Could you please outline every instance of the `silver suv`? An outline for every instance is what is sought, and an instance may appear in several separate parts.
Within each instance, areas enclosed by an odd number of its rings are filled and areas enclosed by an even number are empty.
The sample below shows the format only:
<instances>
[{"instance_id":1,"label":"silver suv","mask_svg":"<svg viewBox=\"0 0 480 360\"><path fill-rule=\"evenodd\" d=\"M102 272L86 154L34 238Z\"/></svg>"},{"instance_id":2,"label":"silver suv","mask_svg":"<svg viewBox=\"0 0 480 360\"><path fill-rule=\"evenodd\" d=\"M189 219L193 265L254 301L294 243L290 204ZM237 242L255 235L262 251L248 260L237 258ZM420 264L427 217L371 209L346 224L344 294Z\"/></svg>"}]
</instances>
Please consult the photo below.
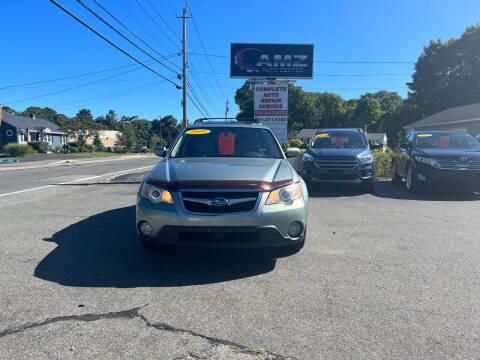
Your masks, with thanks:
<instances>
[{"instance_id":1,"label":"silver suv","mask_svg":"<svg viewBox=\"0 0 480 360\"><path fill-rule=\"evenodd\" d=\"M306 232L308 196L306 185L287 160L277 139L267 126L253 122L239 121L209 121L205 119L183 130L169 150L156 149L156 154L164 157L149 174L139 188L136 212L136 224L139 240L146 248L158 244L176 244L196 246L239 247L259 248L264 247L286 247L292 254L304 246ZM288 148L285 153L289 157L299 156L300 150L296 148Z\"/></svg>"}]
</instances>

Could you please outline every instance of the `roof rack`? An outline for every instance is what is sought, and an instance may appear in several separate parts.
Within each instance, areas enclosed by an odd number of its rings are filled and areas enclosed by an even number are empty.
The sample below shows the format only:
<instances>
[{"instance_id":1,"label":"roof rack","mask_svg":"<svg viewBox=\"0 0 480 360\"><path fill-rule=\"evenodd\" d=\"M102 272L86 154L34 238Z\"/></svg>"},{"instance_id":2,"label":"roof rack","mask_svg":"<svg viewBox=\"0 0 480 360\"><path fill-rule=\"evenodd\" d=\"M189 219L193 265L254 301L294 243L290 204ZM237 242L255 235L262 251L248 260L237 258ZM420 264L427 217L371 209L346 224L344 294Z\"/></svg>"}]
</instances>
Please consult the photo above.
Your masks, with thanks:
<instances>
[{"instance_id":1,"label":"roof rack","mask_svg":"<svg viewBox=\"0 0 480 360\"><path fill-rule=\"evenodd\" d=\"M212 121L213 122L217 121L230 122L242 122L255 123L259 123L258 119L252 118L239 118L241 119L234 118L216 117L213 117L209 118L200 118L195 120L194 124L195 124Z\"/></svg>"}]
</instances>

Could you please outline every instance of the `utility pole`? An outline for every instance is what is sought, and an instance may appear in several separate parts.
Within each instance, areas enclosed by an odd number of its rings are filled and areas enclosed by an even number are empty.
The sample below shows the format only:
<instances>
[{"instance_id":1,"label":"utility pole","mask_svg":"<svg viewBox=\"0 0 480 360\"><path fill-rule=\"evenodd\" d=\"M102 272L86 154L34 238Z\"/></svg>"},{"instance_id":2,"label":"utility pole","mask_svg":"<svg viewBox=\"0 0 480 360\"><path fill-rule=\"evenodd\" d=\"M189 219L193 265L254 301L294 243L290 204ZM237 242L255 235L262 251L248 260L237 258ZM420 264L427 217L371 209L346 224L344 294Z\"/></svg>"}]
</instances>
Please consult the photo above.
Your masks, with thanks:
<instances>
[{"instance_id":1,"label":"utility pole","mask_svg":"<svg viewBox=\"0 0 480 360\"><path fill-rule=\"evenodd\" d=\"M186 19L192 17L187 15L187 4L185 1L185 7L183 8L183 12L182 16L175 16L178 18L182 18L183 22L183 36L182 45L183 51L182 49L183 57L183 70L182 74L183 80L183 88L182 86L183 94L182 102L183 110L183 124L185 128L188 124L187 113L187 69L186 46Z\"/></svg>"},{"instance_id":2,"label":"utility pole","mask_svg":"<svg viewBox=\"0 0 480 360\"><path fill-rule=\"evenodd\" d=\"M230 109L229 108L229 102L227 99L226 103L225 116L225 121L228 117L228 114Z\"/></svg>"}]
</instances>

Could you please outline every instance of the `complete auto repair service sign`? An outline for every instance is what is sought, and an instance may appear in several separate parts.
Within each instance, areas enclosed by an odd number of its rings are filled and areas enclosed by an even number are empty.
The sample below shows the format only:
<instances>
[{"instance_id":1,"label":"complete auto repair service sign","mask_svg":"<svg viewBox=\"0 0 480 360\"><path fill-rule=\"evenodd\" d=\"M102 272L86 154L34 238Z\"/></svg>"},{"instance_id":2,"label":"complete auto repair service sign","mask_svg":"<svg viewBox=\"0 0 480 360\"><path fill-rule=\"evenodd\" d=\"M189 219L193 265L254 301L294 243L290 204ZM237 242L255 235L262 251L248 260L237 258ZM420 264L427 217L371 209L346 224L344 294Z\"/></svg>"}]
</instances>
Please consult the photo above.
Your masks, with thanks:
<instances>
[{"instance_id":1,"label":"complete auto repair service sign","mask_svg":"<svg viewBox=\"0 0 480 360\"><path fill-rule=\"evenodd\" d=\"M288 109L288 84L280 85L276 84L272 85L265 85L255 84L254 91L254 117L267 126L272 130L282 145L287 142L287 131Z\"/></svg>"}]
</instances>

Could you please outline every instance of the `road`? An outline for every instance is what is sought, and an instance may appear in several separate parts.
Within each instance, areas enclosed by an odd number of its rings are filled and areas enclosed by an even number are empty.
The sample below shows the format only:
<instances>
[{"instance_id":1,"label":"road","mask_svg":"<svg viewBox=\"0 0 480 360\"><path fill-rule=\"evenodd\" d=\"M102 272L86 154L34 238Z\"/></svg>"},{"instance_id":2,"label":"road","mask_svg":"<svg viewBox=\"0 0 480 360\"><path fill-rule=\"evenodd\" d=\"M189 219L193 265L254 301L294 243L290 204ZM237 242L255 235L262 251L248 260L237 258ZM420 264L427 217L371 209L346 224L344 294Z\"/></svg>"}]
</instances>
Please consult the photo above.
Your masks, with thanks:
<instances>
[{"instance_id":1,"label":"road","mask_svg":"<svg viewBox=\"0 0 480 360\"><path fill-rule=\"evenodd\" d=\"M134 205L139 182L147 169L136 170L108 181L114 175L96 176L153 165L156 160L152 158L111 163L0 172L0 194L9 194L0 198L0 358L70 359L75 358L246 359L480 359L480 198L452 194L407 195L400 185L379 182L375 195L358 193L354 188L320 187L311 192L307 243L301 252L291 257L268 259L247 251L198 251L176 250L148 253L135 242Z\"/></svg>"}]
</instances>

